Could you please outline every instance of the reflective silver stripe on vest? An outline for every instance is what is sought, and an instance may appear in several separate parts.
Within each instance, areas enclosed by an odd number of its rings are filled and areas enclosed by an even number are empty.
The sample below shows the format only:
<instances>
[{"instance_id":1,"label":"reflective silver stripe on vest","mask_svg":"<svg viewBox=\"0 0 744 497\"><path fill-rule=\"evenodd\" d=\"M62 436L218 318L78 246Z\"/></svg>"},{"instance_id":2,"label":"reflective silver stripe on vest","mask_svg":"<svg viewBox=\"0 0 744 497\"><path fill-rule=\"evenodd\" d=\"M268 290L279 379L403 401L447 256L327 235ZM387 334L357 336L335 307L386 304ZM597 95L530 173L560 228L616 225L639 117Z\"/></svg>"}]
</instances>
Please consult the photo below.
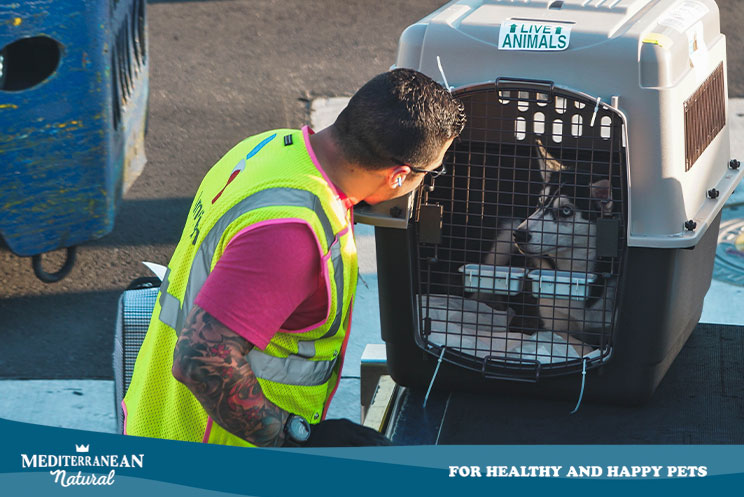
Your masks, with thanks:
<instances>
[{"instance_id":1,"label":"reflective silver stripe on vest","mask_svg":"<svg viewBox=\"0 0 744 497\"><path fill-rule=\"evenodd\" d=\"M340 241L336 239L332 226L317 196L309 191L289 188L272 188L257 192L247 197L228 210L215 224L206 236L193 259L182 307L180 305L178 299L167 293L169 270L166 274L162 284L160 301L161 307L159 318L162 322L180 332L191 309L196 296L209 275L212 258L223 234L232 222L242 215L259 208L284 206L310 208L317 216L323 229L327 244L330 248L337 293L337 308L333 323L323 338L334 336L340 328L343 306L344 285L343 264L340 247Z\"/></svg>"},{"instance_id":2,"label":"reflective silver stripe on vest","mask_svg":"<svg viewBox=\"0 0 744 497\"><path fill-rule=\"evenodd\" d=\"M275 357L264 353L258 349L254 348L248 353L246 357L254 373L258 378L288 385L311 386L322 385L328 381L336 364L337 359L326 361L311 361L298 356L290 356L285 358Z\"/></svg>"},{"instance_id":3,"label":"reflective silver stripe on vest","mask_svg":"<svg viewBox=\"0 0 744 497\"><path fill-rule=\"evenodd\" d=\"M297 355L301 357L310 358L314 357L316 353L315 342L313 341L298 341L298 351Z\"/></svg>"},{"instance_id":4,"label":"reflective silver stripe on vest","mask_svg":"<svg viewBox=\"0 0 744 497\"><path fill-rule=\"evenodd\" d=\"M342 316L343 304L343 262L341 254L340 240L334 240L333 244L330 249L331 253L331 257L334 269L334 273L337 289L337 311L333 322L327 333L322 338L334 337L340 328Z\"/></svg>"},{"instance_id":5,"label":"reflective silver stripe on vest","mask_svg":"<svg viewBox=\"0 0 744 497\"><path fill-rule=\"evenodd\" d=\"M169 276L172 269L168 268L164 276L160 289L160 300L161 309L159 317L161 321L180 332L180 328L176 328L180 312L180 304L177 298L167 292L169 284Z\"/></svg>"}]
</instances>

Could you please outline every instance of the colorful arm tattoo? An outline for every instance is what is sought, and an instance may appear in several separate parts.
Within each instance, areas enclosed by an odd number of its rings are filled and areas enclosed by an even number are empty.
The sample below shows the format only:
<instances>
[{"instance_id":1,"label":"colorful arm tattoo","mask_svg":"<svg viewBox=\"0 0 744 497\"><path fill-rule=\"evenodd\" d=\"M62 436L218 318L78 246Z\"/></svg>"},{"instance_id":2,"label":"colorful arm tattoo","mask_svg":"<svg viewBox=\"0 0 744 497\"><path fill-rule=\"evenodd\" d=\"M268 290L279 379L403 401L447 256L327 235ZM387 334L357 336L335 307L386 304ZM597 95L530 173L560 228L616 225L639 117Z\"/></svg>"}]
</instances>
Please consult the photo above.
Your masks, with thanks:
<instances>
[{"instance_id":1,"label":"colorful arm tattoo","mask_svg":"<svg viewBox=\"0 0 744 497\"><path fill-rule=\"evenodd\" d=\"M173 375L192 392L215 422L231 433L257 446L281 446L284 441L284 425L289 414L268 400L264 395L258 381L245 357L253 345L231 330L198 306L194 306L180 335L174 351Z\"/></svg>"}]
</instances>

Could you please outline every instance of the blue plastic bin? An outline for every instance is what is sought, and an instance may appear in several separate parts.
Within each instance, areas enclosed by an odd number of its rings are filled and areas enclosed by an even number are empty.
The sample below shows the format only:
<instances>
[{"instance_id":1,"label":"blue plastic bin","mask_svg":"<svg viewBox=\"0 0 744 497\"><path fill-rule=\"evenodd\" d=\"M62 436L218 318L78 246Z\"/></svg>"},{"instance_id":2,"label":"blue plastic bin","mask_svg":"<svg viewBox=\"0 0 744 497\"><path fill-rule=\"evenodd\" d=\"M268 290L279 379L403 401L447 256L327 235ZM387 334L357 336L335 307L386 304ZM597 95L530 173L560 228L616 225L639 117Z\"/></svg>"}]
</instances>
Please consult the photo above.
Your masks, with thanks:
<instances>
[{"instance_id":1,"label":"blue plastic bin","mask_svg":"<svg viewBox=\"0 0 744 497\"><path fill-rule=\"evenodd\" d=\"M148 97L148 55L146 28L146 0L87 0L75 1L37 0L33 2L0 2L0 235L13 253L22 256L31 256L99 238L112 231L117 205L121 197L141 171L145 163L144 139Z\"/></svg>"}]
</instances>

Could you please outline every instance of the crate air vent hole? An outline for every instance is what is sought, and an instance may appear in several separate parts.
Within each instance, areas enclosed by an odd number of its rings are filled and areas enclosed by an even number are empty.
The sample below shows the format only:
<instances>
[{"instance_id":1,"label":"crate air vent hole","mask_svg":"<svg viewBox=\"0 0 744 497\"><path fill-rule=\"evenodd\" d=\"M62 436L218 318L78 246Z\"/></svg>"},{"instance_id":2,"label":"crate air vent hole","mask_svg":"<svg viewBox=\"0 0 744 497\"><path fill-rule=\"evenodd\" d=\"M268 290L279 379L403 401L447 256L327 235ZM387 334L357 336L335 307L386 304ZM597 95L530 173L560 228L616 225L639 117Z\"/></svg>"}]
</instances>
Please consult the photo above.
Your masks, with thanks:
<instances>
[{"instance_id":1,"label":"crate air vent hole","mask_svg":"<svg viewBox=\"0 0 744 497\"><path fill-rule=\"evenodd\" d=\"M28 90L42 83L55 73L59 65L61 54L61 46L57 41L45 36L38 36L17 40L7 45L0 50L0 90L14 92Z\"/></svg>"}]
</instances>

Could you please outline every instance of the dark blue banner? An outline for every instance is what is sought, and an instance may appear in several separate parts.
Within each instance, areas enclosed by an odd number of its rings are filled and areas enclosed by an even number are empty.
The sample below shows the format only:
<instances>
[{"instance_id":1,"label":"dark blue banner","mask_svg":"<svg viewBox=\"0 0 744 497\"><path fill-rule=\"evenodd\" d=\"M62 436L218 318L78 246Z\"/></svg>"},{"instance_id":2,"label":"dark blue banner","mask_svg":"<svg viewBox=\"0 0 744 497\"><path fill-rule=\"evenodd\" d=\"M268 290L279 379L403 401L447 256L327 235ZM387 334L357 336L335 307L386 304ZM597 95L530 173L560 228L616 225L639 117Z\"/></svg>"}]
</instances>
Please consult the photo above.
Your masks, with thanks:
<instances>
[{"instance_id":1,"label":"dark blue banner","mask_svg":"<svg viewBox=\"0 0 744 497\"><path fill-rule=\"evenodd\" d=\"M149 439L57 428L0 420L0 435L3 441L0 453L0 495L135 495L135 491L150 495L160 492L182 496L209 495L397 495L412 493L419 495L462 495L465 491L500 495L505 492L554 493L597 491L605 495L650 494L699 495L703 492L741 488L744 483L744 446L431 446L325 449L249 449Z\"/></svg>"}]
</instances>

